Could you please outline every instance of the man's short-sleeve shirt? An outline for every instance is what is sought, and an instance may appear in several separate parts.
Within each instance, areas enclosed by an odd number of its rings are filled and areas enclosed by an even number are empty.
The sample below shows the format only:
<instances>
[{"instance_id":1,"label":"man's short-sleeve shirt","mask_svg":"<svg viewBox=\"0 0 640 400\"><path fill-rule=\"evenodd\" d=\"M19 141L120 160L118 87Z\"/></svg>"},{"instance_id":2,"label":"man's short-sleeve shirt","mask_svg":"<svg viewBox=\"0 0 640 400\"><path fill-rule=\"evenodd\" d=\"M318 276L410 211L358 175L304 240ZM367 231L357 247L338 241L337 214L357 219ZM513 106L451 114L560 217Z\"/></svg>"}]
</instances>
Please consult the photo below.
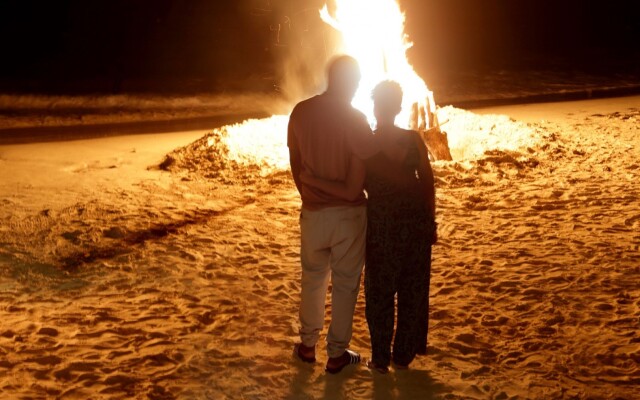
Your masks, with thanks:
<instances>
[{"instance_id":1,"label":"man's short-sleeve shirt","mask_svg":"<svg viewBox=\"0 0 640 400\"><path fill-rule=\"evenodd\" d=\"M331 96L326 93L300 102L291 113L288 130L288 148L296 148L299 152L302 166L301 168L320 178L335 181L345 181L349 170L351 157L354 155L363 160L372 156L377 152L373 139L372 132L364 114L349 105L335 101ZM344 200L302 183L301 194L303 206L310 209L319 209L336 206L355 206L364 204L366 200L363 192L357 199L352 201Z\"/></svg>"}]
</instances>

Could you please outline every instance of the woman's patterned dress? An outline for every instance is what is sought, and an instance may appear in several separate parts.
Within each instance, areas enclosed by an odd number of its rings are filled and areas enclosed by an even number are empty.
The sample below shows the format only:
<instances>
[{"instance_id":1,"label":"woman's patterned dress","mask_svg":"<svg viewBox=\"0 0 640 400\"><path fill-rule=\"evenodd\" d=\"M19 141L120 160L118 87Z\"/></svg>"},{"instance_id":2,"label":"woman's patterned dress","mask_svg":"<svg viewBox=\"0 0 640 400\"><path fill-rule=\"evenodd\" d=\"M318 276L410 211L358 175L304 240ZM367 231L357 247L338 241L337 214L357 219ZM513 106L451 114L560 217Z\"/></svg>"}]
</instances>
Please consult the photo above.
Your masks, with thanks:
<instances>
[{"instance_id":1,"label":"woman's patterned dress","mask_svg":"<svg viewBox=\"0 0 640 400\"><path fill-rule=\"evenodd\" d=\"M416 172L420 158L415 140L411 135L418 135L412 131L403 131L407 133L398 142L409 148L401 168L415 180L415 187L402 188L368 170L365 186L368 196L368 218L366 250L365 282L366 316L370 332L372 348L372 361L381 366L389 366L392 357L391 350L393 340L393 362L399 365L408 365L419 351L425 351L428 326L428 305L431 257L431 240L434 228L434 217L427 208L424 192ZM397 326L394 340L394 299L397 294ZM375 161L379 163L393 163L388 157L378 156Z\"/></svg>"}]
</instances>

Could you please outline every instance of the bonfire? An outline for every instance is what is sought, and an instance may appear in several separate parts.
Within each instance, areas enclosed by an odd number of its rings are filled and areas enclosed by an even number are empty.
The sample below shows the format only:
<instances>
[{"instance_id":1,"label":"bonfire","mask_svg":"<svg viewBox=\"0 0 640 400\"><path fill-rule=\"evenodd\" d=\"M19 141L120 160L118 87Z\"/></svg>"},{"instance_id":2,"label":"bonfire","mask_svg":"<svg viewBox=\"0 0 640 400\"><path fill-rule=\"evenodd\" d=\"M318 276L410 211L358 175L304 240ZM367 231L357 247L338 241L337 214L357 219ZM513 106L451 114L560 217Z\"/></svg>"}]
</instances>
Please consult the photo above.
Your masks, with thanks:
<instances>
[{"instance_id":1,"label":"bonfire","mask_svg":"<svg viewBox=\"0 0 640 400\"><path fill-rule=\"evenodd\" d=\"M523 106L471 112L449 106L437 107L430 92L412 72L404 114L397 122L430 134L445 126L452 161L433 160L438 200L439 244L434 247L430 297L430 326L427 356L416 359L411 369L381 376L360 365L338 376L328 376L321 367L300 362L290 352L297 336L300 283L299 195L289 175L286 141L287 114L251 120L213 130L125 136L0 147L0 263L4 273L0 278L0 398L121 399L517 399L637 399L640 380L640 340L638 336L640 261L640 127L640 96L575 103ZM372 17L384 14L385 29L400 14L394 1L349 1L322 13L335 28L356 24L346 20L353 4L360 4L361 24L383 28ZM406 38L395 24L400 42L401 59L389 50L367 49L366 54L382 62L360 59L365 71L376 70L371 82L390 77L399 59L405 67ZM353 347L369 356L370 346L361 290L353 325ZM361 98L368 101L369 84L363 81ZM153 168L169 152L162 171ZM343 32L343 45L351 44L350 33ZM370 106L356 105L368 114Z\"/></svg>"},{"instance_id":2,"label":"bonfire","mask_svg":"<svg viewBox=\"0 0 640 400\"><path fill-rule=\"evenodd\" d=\"M326 4L320 11L320 18L339 33L340 41L333 46L333 53L327 55L327 59L336 54L348 54L357 59L360 65L362 76L361 82L352 104L367 116L370 123L374 128L373 105L369 94L376 84L384 80L394 80L400 84L404 93L402 111L395 121L399 126L418 131L425 141L432 161L452 159L447 133L442 131L433 92L429 90L423 79L419 77L407 59L406 52L412 45L404 31L405 17L395 0L338 0L331 9ZM284 115L275 115L269 118L258 120L251 120L217 129L187 149L180 149L168 156L161 166L165 169L185 168L192 171L206 169L208 178L227 176L229 170L241 170L247 178L246 166L251 165L261 165L263 176L265 170L270 173L288 168L288 153L285 142L288 117ZM231 162L220 166L218 161L210 164L211 154L223 153ZM179 160L191 159L194 153L201 153L201 161L187 165Z\"/></svg>"}]
</instances>

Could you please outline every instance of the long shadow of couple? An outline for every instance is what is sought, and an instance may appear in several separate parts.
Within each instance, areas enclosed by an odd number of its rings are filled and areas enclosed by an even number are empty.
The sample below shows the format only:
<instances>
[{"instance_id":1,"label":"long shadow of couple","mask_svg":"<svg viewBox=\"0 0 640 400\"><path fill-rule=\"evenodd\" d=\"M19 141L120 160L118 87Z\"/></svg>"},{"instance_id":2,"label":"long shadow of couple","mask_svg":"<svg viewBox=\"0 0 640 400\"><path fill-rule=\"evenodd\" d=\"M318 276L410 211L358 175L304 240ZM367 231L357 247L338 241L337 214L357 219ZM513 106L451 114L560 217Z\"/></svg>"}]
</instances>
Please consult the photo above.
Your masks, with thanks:
<instances>
[{"instance_id":1,"label":"long shadow of couple","mask_svg":"<svg viewBox=\"0 0 640 400\"><path fill-rule=\"evenodd\" d=\"M301 362L296 362L297 373L293 377L287 399L321 399L325 400L344 399L378 399L382 400L395 399L401 400L426 399L434 399L436 395L446 391L445 385L434 381L426 370L411 369L403 370L392 370L387 374L382 374L368 369L363 365L345 368L342 372L334 375L324 372L319 372L317 366L314 368Z\"/></svg>"}]
</instances>

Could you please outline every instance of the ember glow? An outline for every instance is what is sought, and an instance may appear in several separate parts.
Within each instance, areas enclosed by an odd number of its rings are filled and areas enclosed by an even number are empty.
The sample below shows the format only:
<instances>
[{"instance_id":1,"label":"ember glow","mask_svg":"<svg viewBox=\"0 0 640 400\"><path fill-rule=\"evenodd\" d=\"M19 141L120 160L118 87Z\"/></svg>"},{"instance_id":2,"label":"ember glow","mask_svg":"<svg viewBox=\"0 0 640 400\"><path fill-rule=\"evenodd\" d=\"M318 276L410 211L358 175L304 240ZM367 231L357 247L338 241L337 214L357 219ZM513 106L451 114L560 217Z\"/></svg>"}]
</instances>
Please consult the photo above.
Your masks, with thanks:
<instances>
[{"instance_id":1,"label":"ember glow","mask_svg":"<svg viewBox=\"0 0 640 400\"><path fill-rule=\"evenodd\" d=\"M276 115L269 118L248 120L240 124L231 125L224 128L226 132L225 139L229 152L228 157L242 164L262 166L266 174L274 170L285 170L289 168L289 155L286 140L286 135L288 120L288 116Z\"/></svg>"}]
</instances>

